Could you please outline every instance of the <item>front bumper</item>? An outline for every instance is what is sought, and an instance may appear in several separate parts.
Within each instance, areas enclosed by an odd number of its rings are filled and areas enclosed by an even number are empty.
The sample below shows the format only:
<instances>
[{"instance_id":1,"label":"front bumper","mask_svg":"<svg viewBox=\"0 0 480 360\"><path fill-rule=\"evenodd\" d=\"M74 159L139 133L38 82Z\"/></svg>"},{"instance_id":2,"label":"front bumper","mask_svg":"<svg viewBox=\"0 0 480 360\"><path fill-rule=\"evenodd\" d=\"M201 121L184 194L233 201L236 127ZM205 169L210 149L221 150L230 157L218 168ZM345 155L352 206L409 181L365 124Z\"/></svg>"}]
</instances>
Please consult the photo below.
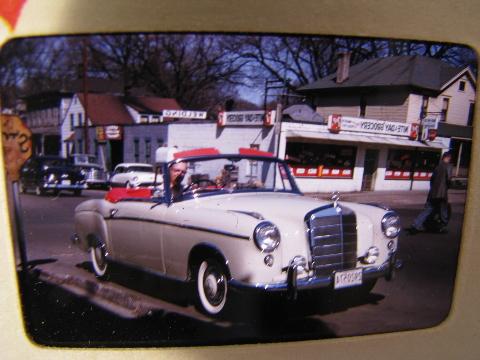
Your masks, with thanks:
<instances>
[{"instance_id":1,"label":"front bumper","mask_svg":"<svg viewBox=\"0 0 480 360\"><path fill-rule=\"evenodd\" d=\"M45 183L47 184L42 184L42 188L46 190L82 190L87 188L87 184L63 184L59 183L55 184L51 183Z\"/></svg>"},{"instance_id":2,"label":"front bumper","mask_svg":"<svg viewBox=\"0 0 480 360\"><path fill-rule=\"evenodd\" d=\"M334 274L322 276L315 276L304 278L298 278L296 265L290 265L287 270L287 279L285 282L264 284L258 283L246 283L237 281L233 279L229 281L231 286L240 290L250 290L262 292L293 292L295 293L300 290L304 290L326 288L333 288ZM371 266L363 268L362 275L362 282L364 283L370 280L378 279L382 277L388 280L392 280L395 270L400 269L402 265L401 261L397 259L394 253L386 262L378 266Z\"/></svg>"}]
</instances>

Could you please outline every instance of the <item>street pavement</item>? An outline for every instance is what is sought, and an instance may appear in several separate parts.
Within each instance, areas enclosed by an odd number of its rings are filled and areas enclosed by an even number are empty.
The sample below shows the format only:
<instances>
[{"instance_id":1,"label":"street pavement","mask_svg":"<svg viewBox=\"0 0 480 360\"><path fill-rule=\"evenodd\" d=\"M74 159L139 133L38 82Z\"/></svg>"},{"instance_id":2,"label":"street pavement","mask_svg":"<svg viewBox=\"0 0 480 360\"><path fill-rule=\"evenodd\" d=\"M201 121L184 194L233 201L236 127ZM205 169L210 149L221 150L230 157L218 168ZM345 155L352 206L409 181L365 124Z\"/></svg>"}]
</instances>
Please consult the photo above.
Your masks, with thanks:
<instances>
[{"instance_id":1,"label":"street pavement","mask_svg":"<svg viewBox=\"0 0 480 360\"><path fill-rule=\"evenodd\" d=\"M322 313L307 318L294 313L290 314L290 320L280 324L274 317L267 320L273 326L267 326L261 321L248 324L241 318L222 320L213 320L200 314L185 299L188 295L174 284L158 282L155 278L120 269L113 281L99 282L93 274L88 256L68 241L66 234L73 234L72 213L60 209L72 209L78 203L89 198L104 197L105 191L85 191L81 198L66 195L58 197L37 197L33 195L22 195L25 234L27 239L27 257L29 261L29 282L35 284L33 293L42 294L46 287L53 287L57 296L53 305L68 303L74 303L83 310L75 310L83 314L81 320L108 318L108 322L102 323L94 334L80 336L76 334L74 339L101 339L106 336L102 331L130 327L134 323L150 328L155 321L165 326L161 335L154 331L145 336L157 340L150 344L174 344L191 338L196 333L200 343L205 344L214 339L218 342L250 342L252 338L270 341L280 338L294 339L298 336L304 338L350 336L358 334L359 323L366 333L384 332L431 326L438 323L447 316L450 306L459 246L466 192L462 190L451 190L449 196L455 216L452 220L450 236L430 235L413 237L402 234L400 240L400 251L407 263L407 270L402 270L396 281L390 283L383 281L378 283L368 303L347 311L337 308L332 314ZM379 203L399 211L405 228L422 208L427 195L427 191L412 191L382 192L365 192L343 193L340 200L367 203ZM55 329L31 329L32 334L43 336L52 332L61 332L57 321L37 319L39 313L43 313L47 310L37 310L43 306L50 308L52 304L43 304L35 304L33 325L39 322L49 324ZM174 337L168 329L172 329L172 323L184 326L185 331L177 330ZM52 233L53 223L56 234L51 234L51 239L41 239L39 232ZM329 199L332 194L306 194L316 198ZM59 247L47 246L48 240L63 244ZM384 320L379 324L372 323L371 319L380 316ZM413 290L412 286L418 286L414 296L404 295ZM292 334L292 327L304 329L298 333ZM64 314L74 320L80 320L71 314ZM432 251L441 255L431 259ZM434 267L442 270L433 275ZM44 337L39 342L48 343ZM173 294L172 300L165 294ZM379 301L384 307L376 305ZM55 341L61 341L57 335Z\"/></svg>"}]
</instances>

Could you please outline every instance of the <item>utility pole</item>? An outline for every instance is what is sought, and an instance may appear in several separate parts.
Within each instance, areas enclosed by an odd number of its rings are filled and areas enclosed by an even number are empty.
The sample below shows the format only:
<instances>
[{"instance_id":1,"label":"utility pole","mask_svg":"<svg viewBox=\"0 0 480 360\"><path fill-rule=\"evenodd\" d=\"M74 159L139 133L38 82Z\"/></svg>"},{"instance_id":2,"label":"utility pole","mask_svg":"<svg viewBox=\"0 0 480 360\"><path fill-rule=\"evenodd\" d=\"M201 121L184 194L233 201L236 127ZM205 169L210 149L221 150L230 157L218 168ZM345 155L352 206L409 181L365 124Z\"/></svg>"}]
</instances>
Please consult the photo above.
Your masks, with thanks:
<instances>
[{"instance_id":1,"label":"utility pole","mask_svg":"<svg viewBox=\"0 0 480 360\"><path fill-rule=\"evenodd\" d=\"M89 153L89 149L88 118L88 86L87 82L88 64L88 38L85 36L82 42L83 64L83 84L84 106L85 113L84 120L84 153L87 154Z\"/></svg>"}]
</instances>

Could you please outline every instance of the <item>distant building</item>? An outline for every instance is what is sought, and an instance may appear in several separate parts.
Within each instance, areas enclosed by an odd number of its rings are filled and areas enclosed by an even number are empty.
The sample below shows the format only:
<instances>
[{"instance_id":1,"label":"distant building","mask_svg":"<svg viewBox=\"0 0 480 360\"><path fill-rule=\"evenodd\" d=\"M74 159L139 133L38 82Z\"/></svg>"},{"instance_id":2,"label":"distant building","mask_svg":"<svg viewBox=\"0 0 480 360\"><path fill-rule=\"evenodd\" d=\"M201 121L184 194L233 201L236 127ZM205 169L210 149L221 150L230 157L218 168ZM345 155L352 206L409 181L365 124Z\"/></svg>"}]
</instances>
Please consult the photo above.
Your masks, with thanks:
<instances>
[{"instance_id":1,"label":"distant building","mask_svg":"<svg viewBox=\"0 0 480 360\"><path fill-rule=\"evenodd\" d=\"M62 150L62 143L61 128L66 112L70 105L73 95L77 92L82 91L83 85L83 81L80 79L52 85L51 90L45 90L38 93L27 96L23 100L25 107L23 117L27 126L31 129L33 140L33 150L34 154L59 155ZM119 94L122 89L121 84L110 80L100 79L88 79L87 86L90 92L98 92L115 94Z\"/></svg>"},{"instance_id":2,"label":"distant building","mask_svg":"<svg viewBox=\"0 0 480 360\"><path fill-rule=\"evenodd\" d=\"M369 119L410 124L425 124L433 121L437 123L436 136L448 139L448 145L454 153L455 176L467 176L470 157L476 86L475 77L469 68L456 68L436 59L419 56L403 56L372 59L350 67L348 54L343 54L340 59L336 73L301 87L296 90L306 97L317 113L327 118L333 113L348 117ZM412 142L401 145L393 146L387 154L387 159L419 157L414 153L418 143ZM380 144L369 143L369 162L375 164L378 160L373 150L379 149ZM337 137L337 143L342 143L341 138ZM329 142L317 139L316 142Z\"/></svg>"},{"instance_id":3,"label":"distant building","mask_svg":"<svg viewBox=\"0 0 480 360\"><path fill-rule=\"evenodd\" d=\"M140 153L140 140L138 139L132 150L129 138L139 130L135 127L141 127L147 136L152 136L152 125L157 125L173 119L164 116L165 110L181 110L180 106L175 99L146 96L129 97L101 94L89 94L85 97L83 93L75 93L61 125L62 156L67 156L73 153L84 153L87 149L87 153L96 155L107 168L113 168L116 164L126 161L129 153L136 154ZM162 145L157 142L160 137L147 141L148 153L145 160L151 159L157 146ZM88 123L86 128L85 121L88 111ZM146 129L141 125L147 125Z\"/></svg>"}]
</instances>

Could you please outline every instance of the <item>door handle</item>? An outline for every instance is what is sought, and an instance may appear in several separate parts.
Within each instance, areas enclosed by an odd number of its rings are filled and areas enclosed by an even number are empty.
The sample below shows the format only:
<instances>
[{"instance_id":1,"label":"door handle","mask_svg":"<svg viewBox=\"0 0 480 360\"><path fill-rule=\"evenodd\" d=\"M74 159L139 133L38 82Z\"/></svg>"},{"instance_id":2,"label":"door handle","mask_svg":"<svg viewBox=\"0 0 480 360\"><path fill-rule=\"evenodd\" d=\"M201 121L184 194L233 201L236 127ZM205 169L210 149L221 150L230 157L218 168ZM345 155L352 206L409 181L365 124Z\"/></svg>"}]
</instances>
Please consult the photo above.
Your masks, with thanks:
<instances>
[{"instance_id":1,"label":"door handle","mask_svg":"<svg viewBox=\"0 0 480 360\"><path fill-rule=\"evenodd\" d=\"M118 210L119 209L114 208L110 210L110 218L112 218L117 214Z\"/></svg>"}]
</instances>

